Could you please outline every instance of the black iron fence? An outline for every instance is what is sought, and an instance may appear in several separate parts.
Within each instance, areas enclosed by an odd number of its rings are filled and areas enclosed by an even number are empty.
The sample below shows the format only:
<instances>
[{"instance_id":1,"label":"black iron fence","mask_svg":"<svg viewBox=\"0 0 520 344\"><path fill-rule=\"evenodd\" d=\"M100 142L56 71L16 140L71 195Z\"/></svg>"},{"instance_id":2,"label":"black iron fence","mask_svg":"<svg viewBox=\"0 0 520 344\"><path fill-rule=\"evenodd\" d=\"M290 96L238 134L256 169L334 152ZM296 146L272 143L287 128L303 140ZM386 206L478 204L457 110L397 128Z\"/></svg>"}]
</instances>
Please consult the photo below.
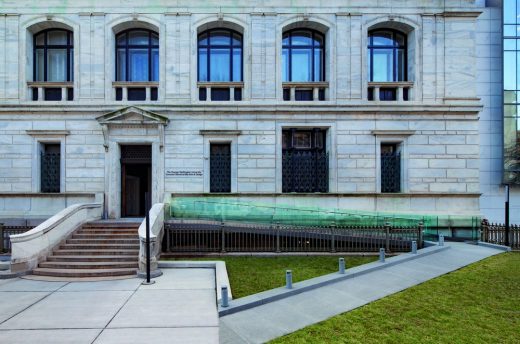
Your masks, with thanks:
<instances>
[{"instance_id":1,"label":"black iron fence","mask_svg":"<svg viewBox=\"0 0 520 344\"><path fill-rule=\"evenodd\" d=\"M4 226L1 222L0 225L0 253L4 253L12 251L11 250L11 246L10 235L20 234L28 231L35 227L31 226Z\"/></svg>"},{"instance_id":2,"label":"black iron fence","mask_svg":"<svg viewBox=\"0 0 520 344\"><path fill-rule=\"evenodd\" d=\"M505 245L506 241L506 231L505 224L491 223L483 219L481 229L481 238L480 240L485 242L502 245ZM520 250L520 225L510 225L509 235L509 239L510 247L515 250Z\"/></svg>"},{"instance_id":3,"label":"black iron fence","mask_svg":"<svg viewBox=\"0 0 520 344\"><path fill-rule=\"evenodd\" d=\"M328 192L329 185L329 177L328 166L329 164L328 153L324 151L311 151L296 150L294 151L284 151L282 155L282 186L283 192L313 193L316 192Z\"/></svg>"},{"instance_id":4,"label":"black iron fence","mask_svg":"<svg viewBox=\"0 0 520 344\"><path fill-rule=\"evenodd\" d=\"M411 250L411 241L418 241L418 247L422 247L422 225L406 228L393 228L389 225L370 227L321 227L256 224L234 223L230 222L222 223L214 221L198 220L170 220L165 223L165 232L163 244L163 252L181 252L203 253L216 252L376 252L383 247L389 252L405 252Z\"/></svg>"}]
</instances>

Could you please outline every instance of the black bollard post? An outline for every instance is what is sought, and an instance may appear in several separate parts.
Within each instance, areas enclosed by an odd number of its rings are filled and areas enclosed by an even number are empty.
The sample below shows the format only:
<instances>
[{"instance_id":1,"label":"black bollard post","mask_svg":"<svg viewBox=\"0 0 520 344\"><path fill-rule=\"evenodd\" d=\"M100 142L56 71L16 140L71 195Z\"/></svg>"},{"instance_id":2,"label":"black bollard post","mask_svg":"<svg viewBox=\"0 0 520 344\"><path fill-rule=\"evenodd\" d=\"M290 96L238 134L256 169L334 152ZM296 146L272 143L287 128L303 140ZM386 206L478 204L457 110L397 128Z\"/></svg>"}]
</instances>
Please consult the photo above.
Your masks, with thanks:
<instances>
[{"instance_id":1,"label":"black bollard post","mask_svg":"<svg viewBox=\"0 0 520 344\"><path fill-rule=\"evenodd\" d=\"M149 216L150 202L149 198L149 194L147 191L145 194L146 226L146 283L150 285L150 275L151 273L150 268L151 264L150 257L150 231Z\"/></svg>"}]
</instances>

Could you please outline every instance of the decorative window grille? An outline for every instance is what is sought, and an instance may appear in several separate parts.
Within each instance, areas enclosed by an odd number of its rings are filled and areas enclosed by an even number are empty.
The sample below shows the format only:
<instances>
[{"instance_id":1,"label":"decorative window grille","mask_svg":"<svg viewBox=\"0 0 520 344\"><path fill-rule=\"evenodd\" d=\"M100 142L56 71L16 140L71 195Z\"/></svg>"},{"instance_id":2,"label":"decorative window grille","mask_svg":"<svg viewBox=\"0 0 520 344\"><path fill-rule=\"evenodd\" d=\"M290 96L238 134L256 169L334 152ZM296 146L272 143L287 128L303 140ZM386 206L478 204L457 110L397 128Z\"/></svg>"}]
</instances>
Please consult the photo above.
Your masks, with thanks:
<instances>
[{"instance_id":1,"label":"decorative window grille","mask_svg":"<svg viewBox=\"0 0 520 344\"><path fill-rule=\"evenodd\" d=\"M219 144L210 144L210 192L219 193L227 193L231 192L231 154L230 143Z\"/></svg>"},{"instance_id":2,"label":"decorative window grille","mask_svg":"<svg viewBox=\"0 0 520 344\"><path fill-rule=\"evenodd\" d=\"M381 192L386 193L397 193L401 192L401 154L399 150L397 144L381 144Z\"/></svg>"},{"instance_id":3,"label":"decorative window grille","mask_svg":"<svg viewBox=\"0 0 520 344\"><path fill-rule=\"evenodd\" d=\"M60 162L61 158L60 153L60 144L45 144L42 149L40 158L41 166L40 170L41 172L41 193L60 193Z\"/></svg>"},{"instance_id":4,"label":"decorative window grille","mask_svg":"<svg viewBox=\"0 0 520 344\"><path fill-rule=\"evenodd\" d=\"M282 191L286 193L291 192L303 193L328 192L329 170L328 172L329 159L325 143L325 136L326 130L316 128L312 130L289 129L283 131L282 158Z\"/></svg>"}]
</instances>

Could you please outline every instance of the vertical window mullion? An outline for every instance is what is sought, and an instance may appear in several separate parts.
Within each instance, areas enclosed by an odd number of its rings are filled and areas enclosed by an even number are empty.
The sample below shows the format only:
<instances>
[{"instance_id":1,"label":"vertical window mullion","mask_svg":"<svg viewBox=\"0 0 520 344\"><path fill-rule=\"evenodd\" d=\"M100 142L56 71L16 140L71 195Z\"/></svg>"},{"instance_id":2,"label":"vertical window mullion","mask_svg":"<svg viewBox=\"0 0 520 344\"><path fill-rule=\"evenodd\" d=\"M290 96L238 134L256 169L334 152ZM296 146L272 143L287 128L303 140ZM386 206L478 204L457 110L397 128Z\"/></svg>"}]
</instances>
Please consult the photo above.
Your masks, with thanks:
<instances>
[{"instance_id":1,"label":"vertical window mullion","mask_svg":"<svg viewBox=\"0 0 520 344\"><path fill-rule=\"evenodd\" d=\"M151 36L152 36L151 32L149 32L148 43L148 80L149 82L152 81L152 49Z\"/></svg>"},{"instance_id":2,"label":"vertical window mullion","mask_svg":"<svg viewBox=\"0 0 520 344\"><path fill-rule=\"evenodd\" d=\"M45 82L48 80L47 75L47 57L48 51L47 47L48 45L47 36L47 32L45 32L44 35L44 78L43 78Z\"/></svg>"}]
</instances>

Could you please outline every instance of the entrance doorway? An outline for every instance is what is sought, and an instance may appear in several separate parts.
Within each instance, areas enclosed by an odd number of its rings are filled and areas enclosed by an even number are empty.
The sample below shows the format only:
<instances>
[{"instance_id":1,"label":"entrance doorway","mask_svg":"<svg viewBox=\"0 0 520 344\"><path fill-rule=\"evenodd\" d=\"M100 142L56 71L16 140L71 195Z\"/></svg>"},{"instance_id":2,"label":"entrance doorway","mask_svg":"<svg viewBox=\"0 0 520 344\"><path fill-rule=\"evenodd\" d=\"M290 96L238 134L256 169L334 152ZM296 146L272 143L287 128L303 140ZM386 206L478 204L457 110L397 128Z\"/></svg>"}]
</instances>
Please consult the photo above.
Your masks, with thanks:
<instances>
[{"instance_id":1,"label":"entrance doorway","mask_svg":"<svg viewBox=\"0 0 520 344\"><path fill-rule=\"evenodd\" d=\"M145 217L145 194L151 192L151 145L121 145L121 217Z\"/></svg>"}]
</instances>

